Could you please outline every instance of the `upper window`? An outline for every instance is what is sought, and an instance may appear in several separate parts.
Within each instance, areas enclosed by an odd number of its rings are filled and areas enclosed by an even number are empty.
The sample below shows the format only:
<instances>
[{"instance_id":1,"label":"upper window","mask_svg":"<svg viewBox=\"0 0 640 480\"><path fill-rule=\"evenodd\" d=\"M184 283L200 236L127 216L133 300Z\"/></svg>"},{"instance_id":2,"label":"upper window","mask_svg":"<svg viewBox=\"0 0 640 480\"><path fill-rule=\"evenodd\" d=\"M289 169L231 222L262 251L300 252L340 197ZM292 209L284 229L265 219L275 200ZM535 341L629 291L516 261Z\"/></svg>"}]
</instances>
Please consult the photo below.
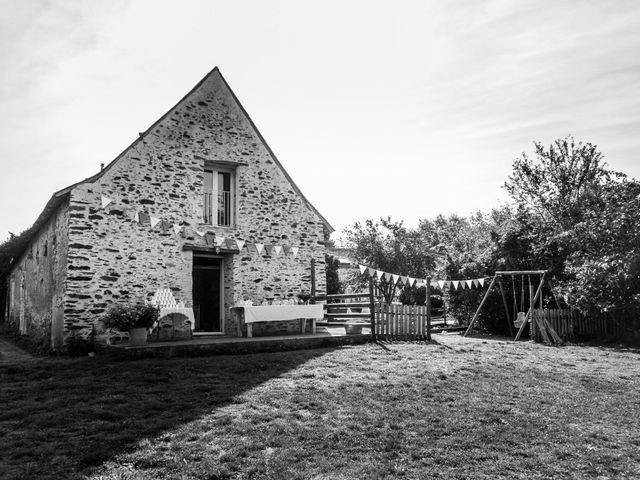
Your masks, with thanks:
<instances>
[{"instance_id":1,"label":"upper window","mask_svg":"<svg viewBox=\"0 0 640 480\"><path fill-rule=\"evenodd\" d=\"M234 173L232 170L216 168L211 169L207 168L204 172L204 200L203 217L204 223L220 226L232 226L234 221L233 215L234 185Z\"/></svg>"}]
</instances>

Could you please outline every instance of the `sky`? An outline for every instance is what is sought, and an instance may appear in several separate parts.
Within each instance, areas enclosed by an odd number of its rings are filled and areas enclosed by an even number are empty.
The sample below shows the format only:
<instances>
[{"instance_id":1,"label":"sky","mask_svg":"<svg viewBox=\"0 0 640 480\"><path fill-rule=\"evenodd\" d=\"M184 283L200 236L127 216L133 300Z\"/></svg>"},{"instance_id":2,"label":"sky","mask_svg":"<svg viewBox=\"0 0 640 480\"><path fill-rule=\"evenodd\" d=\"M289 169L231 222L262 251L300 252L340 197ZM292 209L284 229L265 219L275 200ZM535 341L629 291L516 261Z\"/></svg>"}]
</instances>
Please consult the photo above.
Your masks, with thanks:
<instances>
[{"instance_id":1,"label":"sky","mask_svg":"<svg viewBox=\"0 0 640 480\"><path fill-rule=\"evenodd\" d=\"M212 68L217 65L286 170L311 202L336 229L335 239L353 222L390 216L414 227L422 218L489 210L509 200L503 187L516 157L533 151L533 140L547 145L567 135L598 145L610 168L640 178L640 1L579 0L342 1L132 1L0 0L2 23L0 39L0 241L31 226L54 192L96 173L176 103Z\"/></svg>"}]
</instances>

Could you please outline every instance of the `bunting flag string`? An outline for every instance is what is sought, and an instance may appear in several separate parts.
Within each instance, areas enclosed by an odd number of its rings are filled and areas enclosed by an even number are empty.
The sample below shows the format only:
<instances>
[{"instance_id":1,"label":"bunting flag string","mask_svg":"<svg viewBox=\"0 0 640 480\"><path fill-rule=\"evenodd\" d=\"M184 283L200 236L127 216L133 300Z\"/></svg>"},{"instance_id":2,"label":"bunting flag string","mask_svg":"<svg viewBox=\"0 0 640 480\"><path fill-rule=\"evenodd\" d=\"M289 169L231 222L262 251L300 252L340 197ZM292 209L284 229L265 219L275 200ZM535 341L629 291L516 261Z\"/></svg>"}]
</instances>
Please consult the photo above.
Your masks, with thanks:
<instances>
[{"instance_id":1,"label":"bunting flag string","mask_svg":"<svg viewBox=\"0 0 640 480\"><path fill-rule=\"evenodd\" d=\"M298 256L299 251L299 247L288 245L267 245L260 243L256 243L233 239L220 236L211 231L202 231L192 227L184 227L170 220L153 215L141 210L145 208L142 205L140 209L127 205L122 210L127 218L129 218L135 223L141 226L149 226L154 230L158 225L164 234L173 231L176 236L183 234L188 237L194 233L198 236L203 238L208 246L213 246L225 248L233 248L235 245L240 253L246 246L248 252L251 253L253 246L259 255L265 253L270 256L284 256L293 255L294 258ZM100 195L100 203L102 210L112 204L114 200L104 195Z\"/></svg>"},{"instance_id":2,"label":"bunting flag string","mask_svg":"<svg viewBox=\"0 0 640 480\"><path fill-rule=\"evenodd\" d=\"M400 275L398 274L385 272L362 264L355 264L353 266L357 266L361 274L377 280L385 280L393 284L398 284L406 286L414 286L419 287L426 286L428 280ZM450 287L455 290L461 289L461 290L481 287L485 287L486 277L472 279L450 280L442 280L436 279L430 280L430 287L444 289Z\"/></svg>"}]
</instances>

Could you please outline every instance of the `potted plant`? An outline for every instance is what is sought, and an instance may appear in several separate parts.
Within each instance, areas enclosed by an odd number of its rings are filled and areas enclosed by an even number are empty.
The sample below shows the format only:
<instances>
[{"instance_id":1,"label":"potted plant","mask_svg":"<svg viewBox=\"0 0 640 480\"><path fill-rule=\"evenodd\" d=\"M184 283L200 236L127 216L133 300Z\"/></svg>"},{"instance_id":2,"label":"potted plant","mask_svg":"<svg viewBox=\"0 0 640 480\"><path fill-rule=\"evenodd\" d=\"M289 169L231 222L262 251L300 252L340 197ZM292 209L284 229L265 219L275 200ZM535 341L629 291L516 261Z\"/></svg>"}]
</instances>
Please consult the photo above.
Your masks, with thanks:
<instances>
[{"instance_id":1,"label":"potted plant","mask_svg":"<svg viewBox=\"0 0 640 480\"><path fill-rule=\"evenodd\" d=\"M112 328L121 331L129 331L129 342L131 346L142 346L146 344L148 330L157 322L159 315L159 308L150 304L142 303L134 303L132 304L118 304L111 307L107 312L103 318L103 322L106 328Z\"/></svg>"},{"instance_id":2,"label":"potted plant","mask_svg":"<svg viewBox=\"0 0 640 480\"><path fill-rule=\"evenodd\" d=\"M344 324L346 334L361 334L362 332L363 327L367 325L366 323L362 322L352 322L348 323Z\"/></svg>"},{"instance_id":3,"label":"potted plant","mask_svg":"<svg viewBox=\"0 0 640 480\"><path fill-rule=\"evenodd\" d=\"M308 304L311 298L311 295L308 290L304 290L298 294L297 297L299 299L299 303L302 304Z\"/></svg>"}]
</instances>

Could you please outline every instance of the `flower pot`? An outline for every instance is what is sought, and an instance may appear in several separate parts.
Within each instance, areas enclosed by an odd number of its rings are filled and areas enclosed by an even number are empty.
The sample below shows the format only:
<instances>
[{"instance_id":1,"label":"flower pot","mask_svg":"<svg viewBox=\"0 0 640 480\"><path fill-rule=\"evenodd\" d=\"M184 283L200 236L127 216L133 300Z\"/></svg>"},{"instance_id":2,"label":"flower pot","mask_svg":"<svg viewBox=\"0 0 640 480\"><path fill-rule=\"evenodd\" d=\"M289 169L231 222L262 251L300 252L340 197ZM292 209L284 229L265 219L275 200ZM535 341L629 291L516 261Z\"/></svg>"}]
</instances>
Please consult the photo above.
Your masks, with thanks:
<instances>
[{"instance_id":1,"label":"flower pot","mask_svg":"<svg viewBox=\"0 0 640 480\"><path fill-rule=\"evenodd\" d=\"M352 324L346 323L344 325L346 333L349 334L361 334L362 332L363 324L351 323Z\"/></svg>"},{"instance_id":2,"label":"flower pot","mask_svg":"<svg viewBox=\"0 0 640 480\"><path fill-rule=\"evenodd\" d=\"M146 345L147 341L147 328L134 328L129 330L129 346L142 346Z\"/></svg>"}]
</instances>

